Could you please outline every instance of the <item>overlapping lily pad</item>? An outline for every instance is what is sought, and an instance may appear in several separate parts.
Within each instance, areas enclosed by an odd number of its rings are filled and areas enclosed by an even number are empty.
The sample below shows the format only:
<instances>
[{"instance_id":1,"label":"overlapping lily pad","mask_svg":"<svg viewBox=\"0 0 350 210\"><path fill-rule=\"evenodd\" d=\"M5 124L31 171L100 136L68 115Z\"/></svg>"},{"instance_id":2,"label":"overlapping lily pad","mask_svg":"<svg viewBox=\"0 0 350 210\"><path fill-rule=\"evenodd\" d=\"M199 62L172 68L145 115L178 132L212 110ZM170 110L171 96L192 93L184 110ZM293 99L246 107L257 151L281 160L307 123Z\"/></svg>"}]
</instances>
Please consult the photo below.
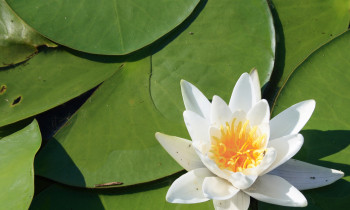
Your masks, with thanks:
<instances>
[{"instance_id":1,"label":"overlapping lily pad","mask_svg":"<svg viewBox=\"0 0 350 210\"><path fill-rule=\"evenodd\" d=\"M270 0L273 4L272 7L275 18L275 22L277 37L277 61L275 69L279 79L278 83L278 87L281 87L286 81L288 77L292 72L299 65L314 51L338 35L346 31L348 28L350 20L350 0Z\"/></svg>"},{"instance_id":2,"label":"overlapping lily pad","mask_svg":"<svg viewBox=\"0 0 350 210\"><path fill-rule=\"evenodd\" d=\"M182 102L179 82L182 78L194 84L210 98L215 94L220 96L228 100L233 88L234 83L243 72L248 72L255 67L259 70L261 84L264 85L269 81L274 62L275 38L273 23L269 8L265 0L256 0L252 1L240 0L222 0L218 1L202 1L192 18L195 21L190 25L177 37L164 48L152 56L152 70L151 87L152 97L156 107L170 120L177 120L182 119L182 113L184 109Z\"/></svg>"},{"instance_id":3,"label":"overlapping lily pad","mask_svg":"<svg viewBox=\"0 0 350 210\"><path fill-rule=\"evenodd\" d=\"M4 0L0 0L0 67L8 66L14 64L21 62L26 60L37 52L36 47L44 45L51 47L57 46L53 43L39 34L22 21L21 19L17 17Z\"/></svg>"},{"instance_id":4,"label":"overlapping lily pad","mask_svg":"<svg viewBox=\"0 0 350 210\"><path fill-rule=\"evenodd\" d=\"M237 76L244 71L248 71L253 67L245 63L246 69L234 68L230 65L239 66L240 60L233 61L235 55L242 54L247 55L246 59L261 67L260 74L264 81L268 81L273 62L274 40L272 21L266 2L261 0L250 3L241 1L207 2L200 5L203 9L201 13L202 17L194 15L190 21L180 27L175 33L183 32L174 40L175 46L178 38L183 46L182 40L188 36L203 36L187 49L182 47L176 48L178 54L195 53L203 65L195 67L190 59L189 66L178 66L179 63L186 63L185 59L177 62L172 58L166 67L173 69L184 69L173 73L161 67L167 59L167 53L161 55L163 51L174 53L175 50L171 44L167 46L153 56L139 61L126 63L122 69L102 84L94 94L56 135L40 153L36 163L36 167L38 174L65 184L87 187L93 187L108 183L120 183L113 186L126 186L154 180L175 173L181 169L164 150L155 139L154 134L158 131L182 137L188 137L181 115L184 109L179 87L180 79L196 78L201 72L206 75L202 79L208 89L209 85L216 93L228 96L231 92ZM210 31L207 27L214 27L222 33L228 33L220 38L228 44L214 48L212 43L203 40L214 38L213 34L205 38L204 34ZM221 59L223 72L217 71L218 67L212 64L205 52L213 56L221 51ZM221 24L211 21L209 25L203 25L205 21L210 20L217 16L213 14L221 14L221 20L233 20ZM235 12L246 11L246 19L235 20ZM155 84L163 84L162 90L170 94L158 94ZM169 101L177 100L170 113L162 107L169 107ZM239 23L250 24L247 30L241 30L237 32ZM194 24L194 35L183 30L190 24L189 31ZM253 39L245 38L247 31L252 33ZM256 19L250 18L250 14L262 22L256 23ZM254 42L255 36L254 31L260 38ZM258 56L267 53L266 57L262 58ZM163 77L169 77L170 81L165 81ZM190 81L197 85L199 81ZM167 42L175 37L168 37ZM165 46L159 42L157 46ZM227 84L222 83L223 77ZM177 117L169 118L172 114ZM237 38L235 42L230 41Z\"/></svg>"},{"instance_id":5,"label":"overlapping lily pad","mask_svg":"<svg viewBox=\"0 0 350 210\"><path fill-rule=\"evenodd\" d=\"M151 209L164 210L196 210L213 209L213 205L211 201L193 205L173 204L166 202L165 197L167 191L169 187L169 182L161 182L150 187L148 186L139 186L139 187L126 190L113 189L96 191L71 188L59 185L53 185L51 186L40 194L34 199L30 209L40 210L49 209L55 210L66 209L92 209L96 210L111 209L132 209L147 210Z\"/></svg>"},{"instance_id":6,"label":"overlapping lily pad","mask_svg":"<svg viewBox=\"0 0 350 210\"><path fill-rule=\"evenodd\" d=\"M28 24L42 34L52 40L58 43L77 50L97 54L109 54L107 55L127 54L150 44L173 29L188 17L200 0L146 0L102 0L98 1L92 0L80 1L60 0L62 1L32 0L7 0L8 3L19 16Z\"/></svg>"},{"instance_id":7,"label":"overlapping lily pad","mask_svg":"<svg viewBox=\"0 0 350 210\"><path fill-rule=\"evenodd\" d=\"M0 140L0 197L1 209L28 209L34 193L34 176L33 165L34 157L40 146L41 142L41 137L39 128L37 122L33 121L32 123L23 129L15 133Z\"/></svg>"},{"instance_id":8,"label":"overlapping lily pad","mask_svg":"<svg viewBox=\"0 0 350 210\"><path fill-rule=\"evenodd\" d=\"M79 95L96 86L117 71L120 65L115 59L93 57L99 61L89 60L88 57L80 57L64 50L60 49L54 50L44 50L26 63L10 69L0 71L0 126L6 125L23 119L45 111L69 100Z\"/></svg>"},{"instance_id":9,"label":"overlapping lily pad","mask_svg":"<svg viewBox=\"0 0 350 210\"><path fill-rule=\"evenodd\" d=\"M329 186L314 190L304 192L308 199L310 208L340 209L347 205L350 198L349 185L350 161L349 160L350 150L350 123L349 125L350 113L348 107L350 107L350 95L347 93L350 88L350 78L348 72L350 68L350 32L346 32L321 48L314 53L298 68L295 70L280 93L274 106L273 116L291 105L300 101L312 98L316 100L316 108L314 113L310 120L304 128L302 132L305 138L305 142L301 151L297 154L296 159L331 168L342 170L345 174L344 178Z\"/></svg>"},{"instance_id":10,"label":"overlapping lily pad","mask_svg":"<svg viewBox=\"0 0 350 210\"><path fill-rule=\"evenodd\" d=\"M155 139L154 134L156 130L172 131L181 136L185 136L186 132L182 122L171 122L164 118L161 113L156 110L149 95L150 57L134 63L126 63L123 68L102 84L88 100L58 133L54 137L38 155L36 163L36 170L39 175L70 185L89 187L93 188L101 184L116 182L123 183L115 186L124 186L149 181L169 175L181 169L162 148Z\"/></svg>"}]
</instances>

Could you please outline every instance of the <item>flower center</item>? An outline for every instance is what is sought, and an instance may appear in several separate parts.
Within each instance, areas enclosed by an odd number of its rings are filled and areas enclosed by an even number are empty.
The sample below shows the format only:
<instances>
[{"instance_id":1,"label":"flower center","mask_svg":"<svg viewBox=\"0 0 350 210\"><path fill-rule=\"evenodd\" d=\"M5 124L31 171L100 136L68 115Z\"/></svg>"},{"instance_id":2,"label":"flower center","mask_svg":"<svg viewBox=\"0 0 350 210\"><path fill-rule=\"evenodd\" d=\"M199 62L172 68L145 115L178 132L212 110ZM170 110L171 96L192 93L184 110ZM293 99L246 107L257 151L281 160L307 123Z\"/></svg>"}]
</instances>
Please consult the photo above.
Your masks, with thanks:
<instances>
[{"instance_id":1,"label":"flower center","mask_svg":"<svg viewBox=\"0 0 350 210\"><path fill-rule=\"evenodd\" d=\"M265 146L266 140L266 134L261 135L261 133L257 126L251 127L248 119L244 122L241 121L235 124L236 118L234 118L231 123L232 124L228 123L220 128L221 133L221 137L217 137L213 136L211 141L210 158L214 160L220 169L225 169L229 170L233 172L242 172L244 169L251 168L258 166L261 162L266 152Z\"/></svg>"}]
</instances>

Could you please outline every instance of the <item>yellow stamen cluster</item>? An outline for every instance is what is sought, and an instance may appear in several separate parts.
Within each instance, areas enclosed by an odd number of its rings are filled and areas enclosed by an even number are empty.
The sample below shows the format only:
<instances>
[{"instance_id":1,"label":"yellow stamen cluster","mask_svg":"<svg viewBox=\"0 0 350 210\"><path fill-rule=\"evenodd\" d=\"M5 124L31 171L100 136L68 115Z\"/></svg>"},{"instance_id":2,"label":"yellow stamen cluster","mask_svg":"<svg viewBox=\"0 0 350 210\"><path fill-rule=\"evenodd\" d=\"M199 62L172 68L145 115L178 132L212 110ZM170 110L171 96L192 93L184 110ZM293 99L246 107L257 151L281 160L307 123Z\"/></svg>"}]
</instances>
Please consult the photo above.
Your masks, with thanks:
<instances>
[{"instance_id":1,"label":"yellow stamen cluster","mask_svg":"<svg viewBox=\"0 0 350 210\"><path fill-rule=\"evenodd\" d=\"M229 170L233 172L240 172L248 168L252 168L258 166L261 162L266 152L266 150L264 146L266 141L266 135L261 135L259 131L257 126L251 127L248 120L244 122L239 122L235 125L236 118L230 123L232 124L228 123L220 128L221 133L221 137L213 137L211 143L210 158L214 160L220 169L225 169Z\"/></svg>"}]
</instances>

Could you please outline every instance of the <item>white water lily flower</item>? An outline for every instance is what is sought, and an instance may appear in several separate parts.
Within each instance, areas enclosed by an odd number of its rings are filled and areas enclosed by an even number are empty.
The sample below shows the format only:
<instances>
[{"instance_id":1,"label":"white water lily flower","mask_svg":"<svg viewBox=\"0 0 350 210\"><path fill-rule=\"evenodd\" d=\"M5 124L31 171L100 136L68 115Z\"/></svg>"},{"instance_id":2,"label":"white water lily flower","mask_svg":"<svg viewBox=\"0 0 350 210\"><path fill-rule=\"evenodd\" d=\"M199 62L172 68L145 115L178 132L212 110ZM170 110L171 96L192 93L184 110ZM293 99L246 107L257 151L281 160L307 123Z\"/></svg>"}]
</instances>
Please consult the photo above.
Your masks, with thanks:
<instances>
[{"instance_id":1,"label":"white water lily flower","mask_svg":"<svg viewBox=\"0 0 350 210\"><path fill-rule=\"evenodd\" d=\"M304 101L294 105L270 120L270 110L267 101L261 98L260 87L257 71L253 70L251 75L244 73L237 82L228 105L218 96L213 97L212 103L193 85L185 81L181 81L182 93L186 109L183 114L186 125L192 141L173 136L156 133L156 137L159 142L178 163L189 172L179 177L171 186L166 196L167 202L178 203L198 203L212 199L215 209L248 209L251 196L258 200L278 205L302 207L307 205L307 201L303 195L298 189L309 189L326 185L336 181L344 175L342 172L314 165L291 159L299 150L304 142L303 137L299 132L309 119L315 107L315 100Z\"/></svg>"}]
</instances>

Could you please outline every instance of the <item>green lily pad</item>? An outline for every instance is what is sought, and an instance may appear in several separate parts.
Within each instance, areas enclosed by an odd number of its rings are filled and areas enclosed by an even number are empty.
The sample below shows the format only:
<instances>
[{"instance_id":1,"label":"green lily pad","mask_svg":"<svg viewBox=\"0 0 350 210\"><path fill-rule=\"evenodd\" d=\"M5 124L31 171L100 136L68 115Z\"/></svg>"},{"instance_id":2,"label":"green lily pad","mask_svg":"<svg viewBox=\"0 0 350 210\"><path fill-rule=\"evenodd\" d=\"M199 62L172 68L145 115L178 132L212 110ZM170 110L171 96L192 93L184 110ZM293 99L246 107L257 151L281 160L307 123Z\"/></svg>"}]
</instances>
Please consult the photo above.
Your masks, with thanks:
<instances>
[{"instance_id":1,"label":"green lily pad","mask_svg":"<svg viewBox=\"0 0 350 210\"><path fill-rule=\"evenodd\" d=\"M33 120L33 118L28 118L12 124L11 124L1 127L0 128L0 139L10 135L20 130L21 130L30 124Z\"/></svg>"},{"instance_id":2,"label":"green lily pad","mask_svg":"<svg viewBox=\"0 0 350 210\"><path fill-rule=\"evenodd\" d=\"M350 88L350 78L348 71L350 68L350 30L324 46L311 55L302 65L295 70L278 96L273 111L273 116L290 106L300 101L308 99L316 99L316 108L311 118L301 133L304 135L305 142L301 150L294 158L322 166L342 170L345 174L344 178L329 186L304 192L309 202L309 209L341 209L348 205L350 197L350 179L349 175L350 171L350 146L350 126L349 122L350 116L350 98L348 92ZM268 209L273 208L270 206L264 206Z\"/></svg>"},{"instance_id":3,"label":"green lily pad","mask_svg":"<svg viewBox=\"0 0 350 210\"><path fill-rule=\"evenodd\" d=\"M275 40L274 28L271 14L268 6L266 0L256 0L252 1L240 0L222 0L214 1L202 2L191 18L195 21L190 25L177 37L164 48L152 56L152 66L151 89L152 97L155 105L160 112L166 117L171 120L181 120L184 107L182 100L179 81L184 79L194 84L210 99L214 94L223 97L227 102L231 94L235 83L243 72L248 72L254 67L258 68L261 84L264 85L269 81L274 62Z\"/></svg>"},{"instance_id":4,"label":"green lily pad","mask_svg":"<svg viewBox=\"0 0 350 210\"><path fill-rule=\"evenodd\" d=\"M50 47L58 46L39 34L31 28L20 19L16 15L9 7L5 1L6 0L0 0L0 67L8 66L14 64L21 62L26 60L32 56L37 52L37 47L43 45Z\"/></svg>"},{"instance_id":5,"label":"green lily pad","mask_svg":"<svg viewBox=\"0 0 350 210\"><path fill-rule=\"evenodd\" d=\"M155 139L154 134L158 131L186 138L188 135L181 115L184 109L182 99L180 95L180 78L188 78L189 73L184 70L177 72L175 77L165 69L160 69L159 63L163 59L161 54L163 50L169 52L168 48L173 48L170 44L153 56L133 63L126 63L122 69L102 84L94 94L76 113L39 154L36 163L36 171L40 175L65 184L76 186L93 188L101 184L115 182L120 182L124 184L114 186L126 186L155 180L178 172L181 168L165 151ZM246 41L246 55L252 55L251 48L260 49L255 51L256 55L260 54L269 59L263 62L259 56L249 57L250 61L254 60L263 67L260 73L263 82L268 80L273 60L273 50L274 42L272 20L266 2L261 0L250 3L241 0L234 2L228 1L201 3L202 11L197 11L192 18L199 12L202 17L198 16L191 25L188 30L199 21L195 33L207 33L206 28L215 25L216 29L223 32L230 26L230 21L226 24L217 24L213 20L210 25L203 25L204 21L217 17L212 14L222 14L218 21L229 20L234 20L236 12L243 10L248 12L246 16L248 22L241 18L241 23L252 23L248 28L253 32L258 32L262 36L252 44L244 39L246 30L233 33L237 37ZM238 75L243 71L249 71L253 65L244 70L226 67L224 75L218 73L207 58L207 53L197 55L207 70L205 74L210 81L206 88L210 87L227 97L231 92ZM221 60L233 65L229 53L237 54L243 51L236 48L232 49L231 36L227 35L219 38L228 45L221 45L220 50L228 53ZM184 53L210 50L213 43L201 41L200 45L189 45L188 49L184 49ZM159 98L164 99L160 102L168 106L169 101L178 100L174 106L172 112L176 117L169 119L169 113L165 110L159 108ZM168 82L168 86L164 85L163 89L172 95L159 95L154 84ZM192 35L183 30L187 27L186 23L175 33L182 32L178 38ZM258 24L250 18L251 10L256 10L251 14L260 14L254 17L264 20ZM200 67L192 69L193 75L199 75L203 72ZM238 22L232 21L232 28L231 32L238 29ZM173 61L171 68L176 68L177 63ZM167 76L172 80L166 81L162 78ZM223 78L227 81L227 85L222 85ZM179 47L177 52L181 54L183 48ZM193 67L193 63L183 69ZM158 43L161 48L165 44ZM220 52L217 48L213 53ZM165 42L172 40L171 36ZM175 82L177 87L173 89ZM256 46L262 44L261 48ZM177 100L174 95L178 96Z\"/></svg>"},{"instance_id":6,"label":"green lily pad","mask_svg":"<svg viewBox=\"0 0 350 210\"><path fill-rule=\"evenodd\" d=\"M279 77L278 84L279 89L284 84L292 73L310 54L329 41L347 30L350 22L350 0L271 0L273 3L273 12L275 21L277 37L277 44L276 75Z\"/></svg>"},{"instance_id":7,"label":"green lily pad","mask_svg":"<svg viewBox=\"0 0 350 210\"><path fill-rule=\"evenodd\" d=\"M5 70L0 71L0 126L16 122L47 110L65 102L79 95L96 86L117 71L120 65L118 62L105 59L105 62L99 62L75 55L61 49L44 50L24 64Z\"/></svg>"},{"instance_id":8,"label":"green lily pad","mask_svg":"<svg viewBox=\"0 0 350 210\"><path fill-rule=\"evenodd\" d=\"M145 46L150 44L170 31L186 19L197 5L200 0L179 0L175 1L171 0L124 0L120 1L116 0L110 0L96 1L92 0L84 1L77 1L63 0L59 1L33 0L29 1L7 0L12 9L27 23L41 34L58 43L77 50L96 54L117 55L130 53Z\"/></svg>"},{"instance_id":9,"label":"green lily pad","mask_svg":"<svg viewBox=\"0 0 350 210\"><path fill-rule=\"evenodd\" d=\"M196 210L213 209L213 203L210 201L198 204L190 205L178 204L174 204L166 202L165 197L167 191L169 187L169 182L162 182L152 185L151 187L147 186L138 186L137 188L121 189L95 190L79 189L58 185L53 185L48 188L35 197L30 208L34 210L49 209L56 210L65 209L73 209L77 210L82 209L92 209L96 210L113 209L132 209L147 210L151 209L164 210Z\"/></svg>"},{"instance_id":10,"label":"green lily pad","mask_svg":"<svg viewBox=\"0 0 350 210\"><path fill-rule=\"evenodd\" d=\"M87 101L72 117L68 122L48 143L38 155L35 164L37 174L59 182L71 185L93 188L100 184L115 182L120 182L124 184L116 186L125 186L149 181L173 174L182 169L166 152L155 139L154 135L157 130L168 131L177 131L178 136L187 136L183 122L171 122L163 117L154 107L149 94L150 57L133 63L127 63L116 73L102 84Z\"/></svg>"},{"instance_id":11,"label":"green lily pad","mask_svg":"<svg viewBox=\"0 0 350 210\"><path fill-rule=\"evenodd\" d=\"M41 137L39 128L37 122L33 121L32 123L23 129L15 133L0 140L0 189L2 189L0 193L0 201L2 209L28 209L34 193L34 176L33 165L34 157L40 146L41 142Z\"/></svg>"}]
</instances>

